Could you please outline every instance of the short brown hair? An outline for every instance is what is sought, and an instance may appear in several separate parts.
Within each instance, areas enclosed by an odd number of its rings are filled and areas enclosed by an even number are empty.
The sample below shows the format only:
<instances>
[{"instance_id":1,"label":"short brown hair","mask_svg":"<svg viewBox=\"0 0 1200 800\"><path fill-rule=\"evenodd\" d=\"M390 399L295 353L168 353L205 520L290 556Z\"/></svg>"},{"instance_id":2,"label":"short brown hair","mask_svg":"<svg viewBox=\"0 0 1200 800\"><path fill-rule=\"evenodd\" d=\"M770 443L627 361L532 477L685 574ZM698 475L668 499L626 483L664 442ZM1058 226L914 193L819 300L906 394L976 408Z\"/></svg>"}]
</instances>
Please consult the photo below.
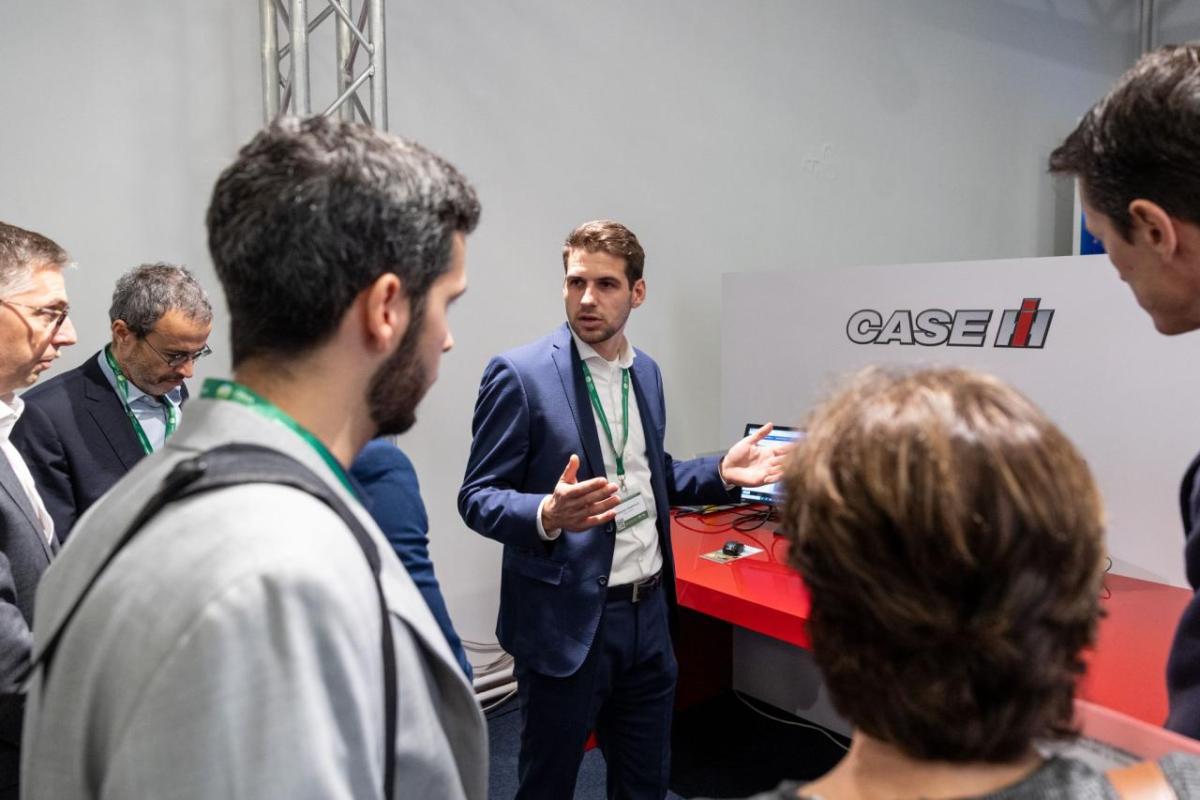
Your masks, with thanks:
<instances>
[{"instance_id":1,"label":"short brown hair","mask_svg":"<svg viewBox=\"0 0 1200 800\"><path fill-rule=\"evenodd\" d=\"M839 711L867 734L922 760L1008 762L1024 754L1035 739L1071 737L1075 682L1084 669L1080 651L1095 640L1104 554L1101 504L1088 467L1071 443L1030 401L995 378L955 368L894 373L873 369L861 373L815 412L785 474L785 530L792 542L792 558L812 595L810 627L814 653Z\"/></svg>"},{"instance_id":2,"label":"short brown hair","mask_svg":"<svg viewBox=\"0 0 1200 800\"><path fill-rule=\"evenodd\" d=\"M569 253L573 249L583 249L589 252L602 252L612 256L624 259L626 276L630 287L643 277L645 253L635 234L622 224L611 220L594 220L580 225L571 232L565 240L562 253L564 268L566 270Z\"/></svg>"},{"instance_id":3,"label":"short brown hair","mask_svg":"<svg viewBox=\"0 0 1200 800\"><path fill-rule=\"evenodd\" d=\"M1087 202L1112 220L1119 233L1128 241L1132 224L1128 206L1139 197L1153 202L1175 217L1200 225L1200 45L1165 46L1143 56L1092 109L1086 113L1076 128L1049 157L1050 172L1079 176Z\"/></svg>"},{"instance_id":4,"label":"short brown hair","mask_svg":"<svg viewBox=\"0 0 1200 800\"><path fill-rule=\"evenodd\" d=\"M17 294L26 289L35 268L46 268L63 269L70 265L72 259L64 249L46 236L0 221L0 297Z\"/></svg>"}]
</instances>

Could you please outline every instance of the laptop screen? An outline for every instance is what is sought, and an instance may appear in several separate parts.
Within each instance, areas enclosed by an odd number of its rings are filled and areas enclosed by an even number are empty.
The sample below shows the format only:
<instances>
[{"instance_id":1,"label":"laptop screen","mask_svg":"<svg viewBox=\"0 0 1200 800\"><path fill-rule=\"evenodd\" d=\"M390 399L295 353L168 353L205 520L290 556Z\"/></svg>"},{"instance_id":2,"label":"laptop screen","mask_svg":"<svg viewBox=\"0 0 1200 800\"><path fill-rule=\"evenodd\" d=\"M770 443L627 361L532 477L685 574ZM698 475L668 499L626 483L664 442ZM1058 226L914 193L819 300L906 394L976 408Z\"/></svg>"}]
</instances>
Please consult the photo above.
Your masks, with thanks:
<instances>
[{"instance_id":1,"label":"laptop screen","mask_svg":"<svg viewBox=\"0 0 1200 800\"><path fill-rule=\"evenodd\" d=\"M782 486L778 484L768 484L760 487L743 488L741 492L742 501L748 503L760 503L774 505L782 503ZM769 446L790 443L796 441L804 436L804 432L798 429L789 427L776 425L771 432L759 442L758 446ZM751 435L764 426L758 423L748 423L745 428L744 436Z\"/></svg>"}]
</instances>

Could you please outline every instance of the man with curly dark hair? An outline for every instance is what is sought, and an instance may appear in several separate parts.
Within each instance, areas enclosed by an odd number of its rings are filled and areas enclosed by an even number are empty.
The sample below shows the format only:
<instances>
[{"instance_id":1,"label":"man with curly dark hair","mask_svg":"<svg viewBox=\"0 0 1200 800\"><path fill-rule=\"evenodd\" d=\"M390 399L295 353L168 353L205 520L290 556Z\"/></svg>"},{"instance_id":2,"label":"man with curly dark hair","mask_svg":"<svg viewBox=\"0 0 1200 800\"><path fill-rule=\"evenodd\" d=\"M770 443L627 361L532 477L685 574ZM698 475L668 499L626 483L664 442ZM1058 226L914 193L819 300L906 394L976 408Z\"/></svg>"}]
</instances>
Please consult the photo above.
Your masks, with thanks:
<instances>
[{"instance_id":1,"label":"man with curly dark hair","mask_svg":"<svg viewBox=\"0 0 1200 800\"><path fill-rule=\"evenodd\" d=\"M407 431L452 339L448 311L466 289L466 241L481 213L475 190L456 167L420 145L361 125L316 117L280 119L255 135L215 183L207 218L210 253L229 309L233 380L208 379L188 408L188 424L143 459L89 510L39 590L22 757L22 795L30 800L121 798L424 798L481 800L487 796L487 731L475 695L417 587L362 504L346 471L370 438ZM177 491L222 470L244 480L180 498ZM175 497L148 518L142 510L162 496ZM292 463L283 480L271 479L272 465Z\"/></svg>"}]
</instances>

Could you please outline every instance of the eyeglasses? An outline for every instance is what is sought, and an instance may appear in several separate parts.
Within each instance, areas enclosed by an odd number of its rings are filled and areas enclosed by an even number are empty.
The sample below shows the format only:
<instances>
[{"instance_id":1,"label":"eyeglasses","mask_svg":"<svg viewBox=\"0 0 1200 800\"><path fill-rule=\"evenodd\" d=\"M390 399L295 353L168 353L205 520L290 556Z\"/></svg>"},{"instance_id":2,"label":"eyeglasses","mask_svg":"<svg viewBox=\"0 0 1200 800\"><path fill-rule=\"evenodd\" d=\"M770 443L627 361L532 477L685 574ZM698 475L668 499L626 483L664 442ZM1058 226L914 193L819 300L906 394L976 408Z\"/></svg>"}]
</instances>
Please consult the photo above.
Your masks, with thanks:
<instances>
[{"instance_id":1,"label":"eyeglasses","mask_svg":"<svg viewBox=\"0 0 1200 800\"><path fill-rule=\"evenodd\" d=\"M211 348L206 344L199 350L189 353L183 353L167 354L160 351L145 337L142 337L142 341L153 351L163 359L169 367L176 369L190 362L194 362L211 354L212 352Z\"/></svg>"},{"instance_id":2,"label":"eyeglasses","mask_svg":"<svg viewBox=\"0 0 1200 800\"><path fill-rule=\"evenodd\" d=\"M69 303L61 306L34 306L0 298L0 303L32 310L36 316L52 327L53 331L59 330L69 315Z\"/></svg>"}]
</instances>

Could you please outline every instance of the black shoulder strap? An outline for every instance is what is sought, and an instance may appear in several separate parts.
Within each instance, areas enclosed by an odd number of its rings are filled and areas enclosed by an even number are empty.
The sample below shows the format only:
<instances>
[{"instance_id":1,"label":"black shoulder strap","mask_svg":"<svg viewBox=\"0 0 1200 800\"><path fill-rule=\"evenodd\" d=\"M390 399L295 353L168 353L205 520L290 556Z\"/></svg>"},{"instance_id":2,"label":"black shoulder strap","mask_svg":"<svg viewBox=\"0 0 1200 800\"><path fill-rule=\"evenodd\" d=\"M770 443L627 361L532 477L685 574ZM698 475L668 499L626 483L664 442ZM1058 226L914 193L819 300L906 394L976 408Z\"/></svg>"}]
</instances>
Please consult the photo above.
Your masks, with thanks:
<instances>
[{"instance_id":1,"label":"black shoulder strap","mask_svg":"<svg viewBox=\"0 0 1200 800\"><path fill-rule=\"evenodd\" d=\"M380 577L381 561L374 542L354 513L325 483L303 464L278 450L245 443L233 443L214 448L177 464L164 480L159 490L140 511L78 597L71 609L31 667L43 667L43 683L47 682L54 653L62 635L103 572L143 527L169 503L210 491L250 483L269 483L287 486L303 491L323 502L340 517L350 530L370 567L376 586L381 613L385 715L384 797L390 800L394 797L397 720L397 679L394 643L389 613Z\"/></svg>"}]
</instances>

